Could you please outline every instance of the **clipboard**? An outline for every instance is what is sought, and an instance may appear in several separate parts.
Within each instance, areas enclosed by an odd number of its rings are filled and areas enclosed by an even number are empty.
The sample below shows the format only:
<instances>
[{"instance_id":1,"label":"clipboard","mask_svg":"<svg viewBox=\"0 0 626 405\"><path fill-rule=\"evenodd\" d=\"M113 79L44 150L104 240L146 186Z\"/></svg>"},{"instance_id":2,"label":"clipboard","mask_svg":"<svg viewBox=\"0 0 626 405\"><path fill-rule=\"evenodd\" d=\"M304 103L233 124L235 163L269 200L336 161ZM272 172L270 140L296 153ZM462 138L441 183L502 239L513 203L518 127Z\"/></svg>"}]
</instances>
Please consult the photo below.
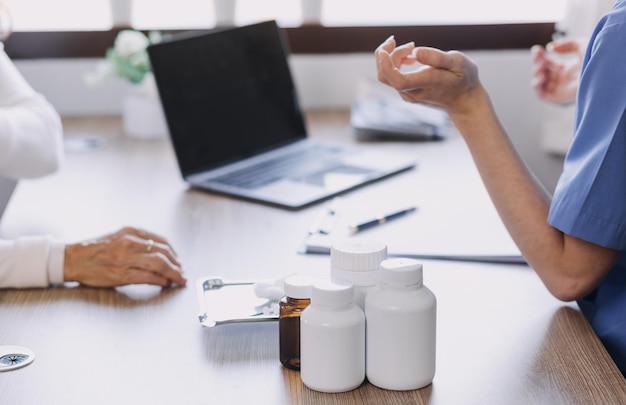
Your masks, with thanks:
<instances>
[{"instance_id":1,"label":"clipboard","mask_svg":"<svg viewBox=\"0 0 626 405\"><path fill-rule=\"evenodd\" d=\"M370 237L378 239L387 244L389 250L388 257L401 257L428 260L440 260L504 264L527 265L527 262L516 247L511 242L505 249L497 248L494 253L485 253L470 249L463 251L453 251L455 247L430 251L420 251L406 248L406 244L394 244L394 238L382 238L386 235L394 235L394 228L403 231L405 226L411 226L411 218L401 218L396 222L407 221L405 224L392 222L380 224L374 232L367 231L354 234L350 233L350 224L354 221L354 217L346 216L341 213L346 212L353 212L354 210L344 206L343 202L336 198L332 203L322 209L317 215L298 250L299 254L314 254L329 255L332 245L336 240L353 237ZM418 211L411 215L419 215Z\"/></svg>"},{"instance_id":2,"label":"clipboard","mask_svg":"<svg viewBox=\"0 0 626 405\"><path fill-rule=\"evenodd\" d=\"M226 324L250 322L264 322L277 321L279 316L278 300L273 300L257 297L254 291L254 285L263 280L234 280L224 279L218 276L210 276L201 278L196 281L196 287L200 309L198 319L201 325L205 327L213 327Z\"/></svg>"}]
</instances>

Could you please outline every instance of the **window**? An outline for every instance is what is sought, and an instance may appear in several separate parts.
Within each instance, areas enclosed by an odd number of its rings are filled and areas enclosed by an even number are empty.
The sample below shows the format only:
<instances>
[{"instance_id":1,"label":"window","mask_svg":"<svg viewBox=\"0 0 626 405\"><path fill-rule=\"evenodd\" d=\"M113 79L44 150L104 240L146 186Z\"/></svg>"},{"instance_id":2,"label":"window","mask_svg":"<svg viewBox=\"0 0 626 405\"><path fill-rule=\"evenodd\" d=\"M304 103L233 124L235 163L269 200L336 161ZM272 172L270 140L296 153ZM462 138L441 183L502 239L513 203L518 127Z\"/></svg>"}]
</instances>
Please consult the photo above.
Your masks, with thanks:
<instances>
[{"instance_id":1,"label":"window","mask_svg":"<svg viewBox=\"0 0 626 405\"><path fill-rule=\"evenodd\" d=\"M303 20L303 4L310 8L324 26L443 25L543 22L559 21L563 16L567 0L525 0L521 1L485 0L260 0L52 0L4 0L12 12L14 31L54 31L107 30L116 25L131 25L140 29L186 29L211 28L221 21L242 25L262 20L275 19L284 27L299 26Z\"/></svg>"},{"instance_id":2,"label":"window","mask_svg":"<svg viewBox=\"0 0 626 405\"><path fill-rule=\"evenodd\" d=\"M110 30L112 19L110 1L105 0L3 0L12 15L12 31L50 31L69 30L73 31L86 30Z\"/></svg>"},{"instance_id":3,"label":"window","mask_svg":"<svg viewBox=\"0 0 626 405\"><path fill-rule=\"evenodd\" d=\"M350 25L441 25L476 24L511 23L558 21L564 16L566 0L525 0L521 1L497 0L388 0L381 1L369 0L329 0L324 3L321 20L323 24L333 26Z\"/></svg>"},{"instance_id":4,"label":"window","mask_svg":"<svg viewBox=\"0 0 626 405\"><path fill-rule=\"evenodd\" d=\"M286 30L293 53L319 54L354 52L370 52L392 32L400 42L419 39L421 44L446 49L521 49L550 40L554 30L554 22L562 19L568 0L527 0L514 2L497 0L236 0L1 0L11 9L13 34L5 41L5 49L9 56L16 59L100 57L112 43L118 30L128 26L143 30L162 30L174 32L181 30L207 30L217 26L242 25L275 18ZM0 34L4 29L4 19L0 17Z\"/></svg>"}]
</instances>

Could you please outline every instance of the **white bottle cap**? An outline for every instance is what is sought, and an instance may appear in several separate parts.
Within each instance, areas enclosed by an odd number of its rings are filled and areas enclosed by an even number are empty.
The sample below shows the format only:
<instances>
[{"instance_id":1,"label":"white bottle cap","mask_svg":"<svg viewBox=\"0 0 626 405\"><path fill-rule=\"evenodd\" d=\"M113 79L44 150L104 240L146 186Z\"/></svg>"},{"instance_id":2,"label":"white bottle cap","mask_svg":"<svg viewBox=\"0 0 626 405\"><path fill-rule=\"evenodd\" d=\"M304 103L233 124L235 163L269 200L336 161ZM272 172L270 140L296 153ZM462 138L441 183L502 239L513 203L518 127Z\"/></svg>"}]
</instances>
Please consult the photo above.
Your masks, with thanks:
<instances>
[{"instance_id":1,"label":"white bottle cap","mask_svg":"<svg viewBox=\"0 0 626 405\"><path fill-rule=\"evenodd\" d=\"M320 279L319 278L311 275L294 275L287 277L284 281L284 291L286 296L291 298L300 299L306 299L311 297L311 290L313 283Z\"/></svg>"},{"instance_id":2,"label":"white bottle cap","mask_svg":"<svg viewBox=\"0 0 626 405\"><path fill-rule=\"evenodd\" d=\"M352 284L346 281L342 281L334 282L329 279L321 279L313 284L311 292L311 304L335 307L348 305L354 301L354 288Z\"/></svg>"},{"instance_id":3,"label":"white bottle cap","mask_svg":"<svg viewBox=\"0 0 626 405\"><path fill-rule=\"evenodd\" d=\"M416 260L408 258L394 258L385 260L380 265L381 270L380 277L381 282L389 285L402 286L418 286L422 284L423 280L423 266Z\"/></svg>"},{"instance_id":4,"label":"white bottle cap","mask_svg":"<svg viewBox=\"0 0 626 405\"><path fill-rule=\"evenodd\" d=\"M387 247L384 243L374 240L363 238L349 238L335 242L332 246L330 254L331 260L331 269L335 278L345 279L350 281L357 285L372 285L377 283L380 266L380 263L387 258Z\"/></svg>"}]
</instances>

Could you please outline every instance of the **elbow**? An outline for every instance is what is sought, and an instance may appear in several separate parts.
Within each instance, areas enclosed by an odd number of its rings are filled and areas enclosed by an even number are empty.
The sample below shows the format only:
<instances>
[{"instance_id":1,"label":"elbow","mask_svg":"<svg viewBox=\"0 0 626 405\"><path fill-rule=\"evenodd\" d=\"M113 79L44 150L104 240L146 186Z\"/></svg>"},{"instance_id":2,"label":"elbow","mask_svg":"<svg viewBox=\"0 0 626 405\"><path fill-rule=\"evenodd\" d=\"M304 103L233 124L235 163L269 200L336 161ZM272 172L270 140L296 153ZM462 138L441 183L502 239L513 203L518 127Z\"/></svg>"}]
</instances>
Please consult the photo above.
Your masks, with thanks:
<instances>
[{"instance_id":1,"label":"elbow","mask_svg":"<svg viewBox=\"0 0 626 405\"><path fill-rule=\"evenodd\" d=\"M5 176L17 179L33 179L42 177L58 172L64 162L64 155L62 145L47 145L39 150L21 150L15 153L12 159L8 159L0 165L0 172Z\"/></svg>"},{"instance_id":2,"label":"elbow","mask_svg":"<svg viewBox=\"0 0 626 405\"><path fill-rule=\"evenodd\" d=\"M591 288L587 283L579 279L561 278L548 282L544 282L550 293L556 298L564 302L569 302L577 300L587 295Z\"/></svg>"},{"instance_id":3,"label":"elbow","mask_svg":"<svg viewBox=\"0 0 626 405\"><path fill-rule=\"evenodd\" d=\"M11 168L10 170L2 169L3 174L9 177L17 179L35 179L50 175L59 170L60 166L60 162L55 160L47 160L39 159L36 163L23 167Z\"/></svg>"},{"instance_id":4,"label":"elbow","mask_svg":"<svg viewBox=\"0 0 626 405\"><path fill-rule=\"evenodd\" d=\"M547 288L557 299L567 302L581 299L585 297L597 287L614 266L619 257L624 252L597 245L565 234L561 249L548 249L549 255L543 255L543 260L537 260L533 263L533 267Z\"/></svg>"},{"instance_id":5,"label":"elbow","mask_svg":"<svg viewBox=\"0 0 626 405\"><path fill-rule=\"evenodd\" d=\"M46 176L52 174L56 172L60 169L62 160L60 156L52 156L46 159L42 159L37 167L33 166L31 170L26 173L24 177L27 178L38 178Z\"/></svg>"},{"instance_id":6,"label":"elbow","mask_svg":"<svg viewBox=\"0 0 626 405\"><path fill-rule=\"evenodd\" d=\"M21 155L19 161L12 160L0 164L0 172L3 176L15 179L34 179L43 177L54 173L59 170L62 164L62 154L51 156L31 155Z\"/></svg>"},{"instance_id":7,"label":"elbow","mask_svg":"<svg viewBox=\"0 0 626 405\"><path fill-rule=\"evenodd\" d=\"M569 302L574 301L580 298L582 298L583 294L579 294L579 293L573 290L560 289L548 288L552 295L559 300L565 302Z\"/></svg>"},{"instance_id":8,"label":"elbow","mask_svg":"<svg viewBox=\"0 0 626 405\"><path fill-rule=\"evenodd\" d=\"M39 142L37 147L33 148L30 163L24 177L27 178L37 178L52 174L58 171L61 167L64 159L63 128L59 116L52 110L46 114L42 113L39 117L42 124L38 129L39 137L38 135Z\"/></svg>"},{"instance_id":9,"label":"elbow","mask_svg":"<svg viewBox=\"0 0 626 405\"><path fill-rule=\"evenodd\" d=\"M0 160L0 172L7 177L28 179L41 177L54 173L60 169L64 159L63 129L60 117L52 107L47 104L35 103L39 99L35 98L35 101L27 100L22 108L15 107L15 112L8 121L8 132L4 158Z\"/></svg>"}]
</instances>

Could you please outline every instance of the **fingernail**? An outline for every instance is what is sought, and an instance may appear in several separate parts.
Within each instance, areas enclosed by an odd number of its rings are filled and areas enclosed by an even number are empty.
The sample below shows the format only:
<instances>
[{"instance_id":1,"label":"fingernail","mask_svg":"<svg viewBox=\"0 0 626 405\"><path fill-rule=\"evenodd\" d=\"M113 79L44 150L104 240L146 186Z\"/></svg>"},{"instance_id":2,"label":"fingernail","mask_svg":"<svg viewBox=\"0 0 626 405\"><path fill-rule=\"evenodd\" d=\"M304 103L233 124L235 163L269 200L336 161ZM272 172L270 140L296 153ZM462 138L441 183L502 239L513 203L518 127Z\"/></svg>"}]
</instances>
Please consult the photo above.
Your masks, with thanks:
<instances>
[{"instance_id":1,"label":"fingernail","mask_svg":"<svg viewBox=\"0 0 626 405\"><path fill-rule=\"evenodd\" d=\"M391 35L387 38L385 42L395 39L395 37L393 34Z\"/></svg>"}]
</instances>

